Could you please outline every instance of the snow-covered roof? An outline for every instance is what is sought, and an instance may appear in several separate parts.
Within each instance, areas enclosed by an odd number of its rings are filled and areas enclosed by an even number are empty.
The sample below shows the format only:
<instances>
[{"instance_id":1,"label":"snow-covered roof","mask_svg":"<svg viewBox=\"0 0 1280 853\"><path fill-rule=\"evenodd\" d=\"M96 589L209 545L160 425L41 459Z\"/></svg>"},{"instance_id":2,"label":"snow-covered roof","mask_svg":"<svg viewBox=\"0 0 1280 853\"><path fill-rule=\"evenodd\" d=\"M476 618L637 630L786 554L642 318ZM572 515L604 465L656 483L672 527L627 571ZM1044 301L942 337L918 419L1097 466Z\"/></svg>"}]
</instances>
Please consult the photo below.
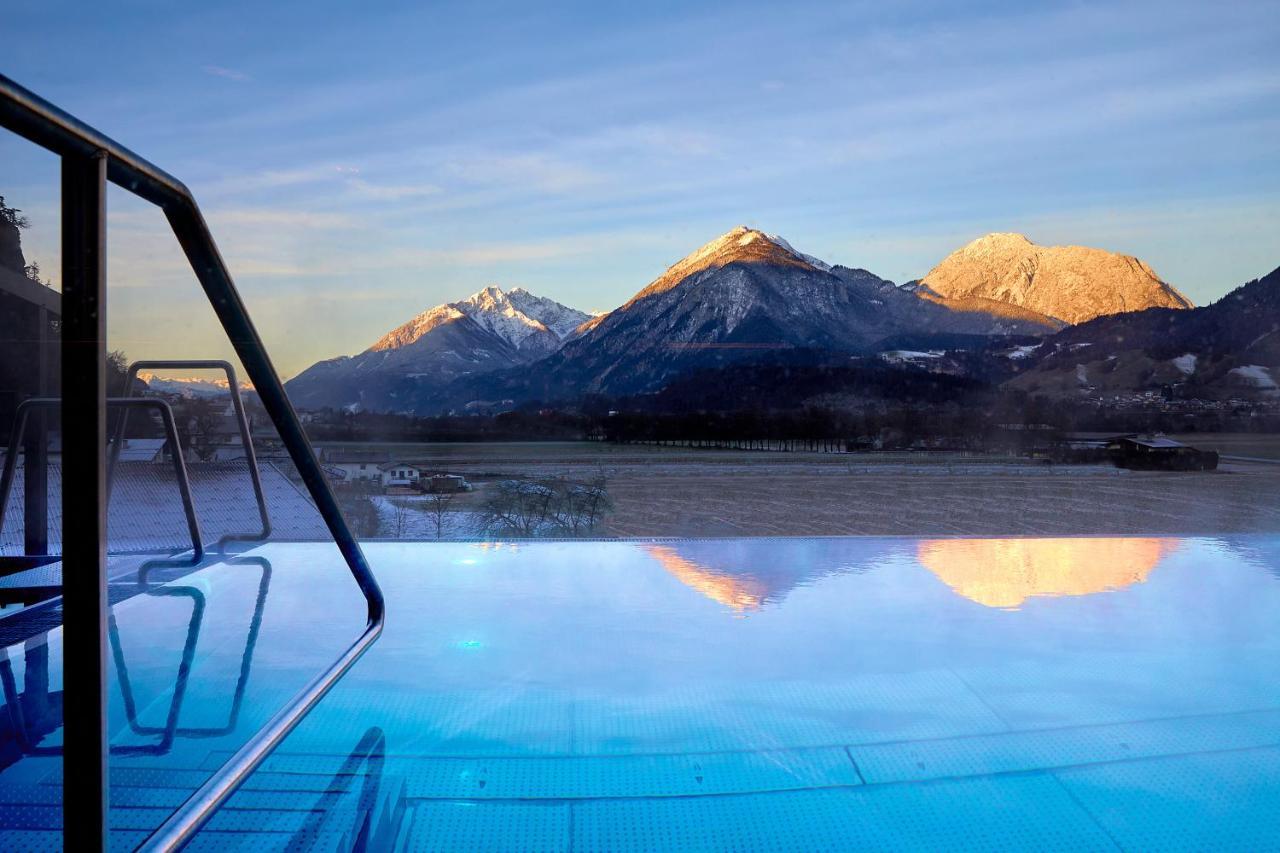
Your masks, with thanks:
<instances>
[{"instance_id":1,"label":"snow-covered roof","mask_svg":"<svg viewBox=\"0 0 1280 853\"><path fill-rule=\"evenodd\" d=\"M1175 440L1160 436L1155 437L1131 436L1123 439L1142 446L1153 448L1182 448L1187 446Z\"/></svg>"},{"instance_id":2,"label":"snow-covered roof","mask_svg":"<svg viewBox=\"0 0 1280 853\"><path fill-rule=\"evenodd\" d=\"M379 465L379 470L385 471L400 468L405 468L417 470L418 466L412 463L396 461L391 461Z\"/></svg>"},{"instance_id":3,"label":"snow-covered roof","mask_svg":"<svg viewBox=\"0 0 1280 853\"><path fill-rule=\"evenodd\" d=\"M322 458L325 463L342 464L364 463L381 464L388 459L386 452L341 449L325 449L322 453Z\"/></svg>"}]
</instances>

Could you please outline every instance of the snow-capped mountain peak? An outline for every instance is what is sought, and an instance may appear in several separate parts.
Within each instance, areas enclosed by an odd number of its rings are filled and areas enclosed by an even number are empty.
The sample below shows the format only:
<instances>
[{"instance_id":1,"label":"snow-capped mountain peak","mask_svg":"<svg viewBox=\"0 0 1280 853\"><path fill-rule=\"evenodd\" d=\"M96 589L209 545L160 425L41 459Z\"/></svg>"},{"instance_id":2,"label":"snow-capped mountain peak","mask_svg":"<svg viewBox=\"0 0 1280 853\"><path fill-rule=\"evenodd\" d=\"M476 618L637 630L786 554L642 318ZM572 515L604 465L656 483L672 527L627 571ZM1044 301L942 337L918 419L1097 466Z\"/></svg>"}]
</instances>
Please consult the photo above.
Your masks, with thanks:
<instances>
[{"instance_id":1,"label":"snow-capped mountain peak","mask_svg":"<svg viewBox=\"0 0 1280 853\"><path fill-rule=\"evenodd\" d=\"M439 326L459 319L466 315L454 304L446 304L433 307L416 316L407 323L387 333L369 348L373 352L400 348L411 344Z\"/></svg>"},{"instance_id":2,"label":"snow-capped mountain peak","mask_svg":"<svg viewBox=\"0 0 1280 853\"><path fill-rule=\"evenodd\" d=\"M536 338L538 349L551 350L581 324L589 319L589 315L546 298L537 296L522 288L516 288L506 293L499 286L490 286L454 305L474 320L518 349L523 349Z\"/></svg>"},{"instance_id":3,"label":"snow-capped mountain peak","mask_svg":"<svg viewBox=\"0 0 1280 853\"><path fill-rule=\"evenodd\" d=\"M137 378L146 383L150 391L169 394L174 394L190 398L198 397L203 398L225 396L229 393L230 385L226 377L174 377L168 376L162 377L150 372L141 371ZM252 384L244 378L238 378L237 384L242 394L255 391Z\"/></svg>"},{"instance_id":4,"label":"snow-capped mountain peak","mask_svg":"<svg viewBox=\"0 0 1280 853\"><path fill-rule=\"evenodd\" d=\"M465 317L517 350L541 353L552 351L581 324L589 319L589 315L519 288L506 292L496 285L490 285L462 300L433 307L385 335L371 347L371 351L398 349L414 343L441 325L456 322Z\"/></svg>"},{"instance_id":5,"label":"snow-capped mountain peak","mask_svg":"<svg viewBox=\"0 0 1280 853\"><path fill-rule=\"evenodd\" d=\"M697 249L674 264L663 274L633 297L631 302L667 291L698 273L735 263L762 264L785 267L797 267L814 271L826 271L825 264L820 267L798 253L780 238L773 238L761 231L744 226L738 226Z\"/></svg>"},{"instance_id":6,"label":"snow-capped mountain peak","mask_svg":"<svg viewBox=\"0 0 1280 853\"><path fill-rule=\"evenodd\" d=\"M547 327L537 319L521 311L500 287L489 286L454 305L483 327L518 349L532 336L549 333Z\"/></svg>"},{"instance_id":7,"label":"snow-capped mountain peak","mask_svg":"<svg viewBox=\"0 0 1280 853\"><path fill-rule=\"evenodd\" d=\"M805 261L816 268L829 273L834 267L819 258L797 251L789 242L779 235L772 235L766 234L765 237L776 245Z\"/></svg>"},{"instance_id":8,"label":"snow-capped mountain peak","mask_svg":"<svg viewBox=\"0 0 1280 853\"><path fill-rule=\"evenodd\" d=\"M570 335L583 323L590 319L590 314L566 306L548 298L535 295L523 288L517 287L507 292L507 296L512 305L527 316L534 319L562 339Z\"/></svg>"}]
</instances>

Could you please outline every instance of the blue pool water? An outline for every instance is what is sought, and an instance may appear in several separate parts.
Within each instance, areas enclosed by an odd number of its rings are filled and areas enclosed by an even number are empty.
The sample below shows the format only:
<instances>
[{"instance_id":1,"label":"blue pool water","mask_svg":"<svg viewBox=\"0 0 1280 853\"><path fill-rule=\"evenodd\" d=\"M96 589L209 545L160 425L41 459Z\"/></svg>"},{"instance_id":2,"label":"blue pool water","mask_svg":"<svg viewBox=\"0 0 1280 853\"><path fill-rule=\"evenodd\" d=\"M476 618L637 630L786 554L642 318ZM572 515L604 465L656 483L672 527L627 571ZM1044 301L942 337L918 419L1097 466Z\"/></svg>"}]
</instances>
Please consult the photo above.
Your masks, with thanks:
<instances>
[{"instance_id":1,"label":"blue pool water","mask_svg":"<svg viewBox=\"0 0 1280 853\"><path fill-rule=\"evenodd\" d=\"M1280 542L1267 536L1223 539L820 539L546 543L519 545L376 543L366 549L390 602L386 633L196 839L198 849L339 849L352 843L369 802L397 847L410 850L1221 849L1280 849ZM137 843L291 695L340 653L363 627L363 604L331 546L277 543L184 575L114 606L118 655L113 663L113 843L124 850ZM8 669L27 732L25 749L8 732L0 780L0 847L19 849L58 843L59 629L8 647Z\"/></svg>"}]
</instances>

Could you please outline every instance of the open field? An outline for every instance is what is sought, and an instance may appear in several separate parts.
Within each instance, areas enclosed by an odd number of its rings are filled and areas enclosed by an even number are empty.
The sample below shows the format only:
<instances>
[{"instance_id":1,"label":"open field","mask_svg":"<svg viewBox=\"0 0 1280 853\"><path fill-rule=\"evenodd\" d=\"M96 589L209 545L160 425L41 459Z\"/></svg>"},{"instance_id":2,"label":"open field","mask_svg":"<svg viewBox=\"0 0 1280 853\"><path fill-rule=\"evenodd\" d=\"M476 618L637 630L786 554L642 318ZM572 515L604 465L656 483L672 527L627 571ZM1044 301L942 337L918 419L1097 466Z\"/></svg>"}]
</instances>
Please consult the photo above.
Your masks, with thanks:
<instances>
[{"instance_id":1,"label":"open field","mask_svg":"<svg viewBox=\"0 0 1280 853\"><path fill-rule=\"evenodd\" d=\"M1261 433L1190 433L1169 436L1175 439L1205 450L1215 450L1224 455L1280 460L1280 435Z\"/></svg>"},{"instance_id":2,"label":"open field","mask_svg":"<svg viewBox=\"0 0 1280 853\"><path fill-rule=\"evenodd\" d=\"M1280 464L1226 461L1217 472L1176 473L1123 471L1103 466L1052 466L1008 459L976 459L942 455L779 453L704 450L581 443L541 444L472 444L397 446L395 456L466 476L478 489L457 504L461 511L478 509L490 485L502 479L560 476L584 481L603 475L615 507L598 535L622 537L893 534L910 535L1021 535L1280 532ZM1250 455L1265 453L1265 443L1255 440Z\"/></svg>"},{"instance_id":3,"label":"open field","mask_svg":"<svg viewBox=\"0 0 1280 853\"><path fill-rule=\"evenodd\" d=\"M617 509L608 522L608 533L618 536L793 535L886 534L917 535L1021 535L1280 532L1280 470L1226 470L1210 473L1150 473L1072 470L983 473L957 467L948 473L862 471L845 475L833 472L826 476L762 473L728 475L711 473L683 476L620 477L609 485Z\"/></svg>"}]
</instances>

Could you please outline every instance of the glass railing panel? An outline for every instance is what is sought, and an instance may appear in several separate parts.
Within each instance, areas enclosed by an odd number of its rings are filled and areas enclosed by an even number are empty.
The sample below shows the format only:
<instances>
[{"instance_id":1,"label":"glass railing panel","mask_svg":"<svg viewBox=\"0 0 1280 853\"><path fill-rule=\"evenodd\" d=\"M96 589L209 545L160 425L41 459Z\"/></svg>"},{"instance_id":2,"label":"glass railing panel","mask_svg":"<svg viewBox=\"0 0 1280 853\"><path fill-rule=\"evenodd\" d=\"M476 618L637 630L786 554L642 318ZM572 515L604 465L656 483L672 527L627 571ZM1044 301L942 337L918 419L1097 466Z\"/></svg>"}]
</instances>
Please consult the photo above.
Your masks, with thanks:
<instances>
[{"instance_id":1,"label":"glass railing panel","mask_svg":"<svg viewBox=\"0 0 1280 853\"><path fill-rule=\"evenodd\" d=\"M109 188L108 343L120 396L155 408L111 411L109 548L114 587L125 599L112 608L111 696L113 827L122 832L152 831L305 686L345 651L364 625L365 607L346 563L160 209L117 187ZM334 633L296 647L289 639L318 607L331 611ZM318 598L302 581L304 576L329 591Z\"/></svg>"},{"instance_id":2,"label":"glass railing panel","mask_svg":"<svg viewBox=\"0 0 1280 853\"><path fill-rule=\"evenodd\" d=\"M38 402L56 400L60 392L61 240L60 164L57 157L0 128L0 450L5 462L0 531L0 726L0 846L15 850L27 845L22 836L11 834L23 826L53 837L61 825L59 777L63 714L62 660L59 648L46 642L48 630L58 624L58 616L49 614L48 600L61 592L63 465L59 408Z\"/></svg>"},{"instance_id":3,"label":"glass railing panel","mask_svg":"<svg viewBox=\"0 0 1280 853\"><path fill-rule=\"evenodd\" d=\"M270 377L269 363L240 312L214 313L208 286L223 306L236 295L227 279L199 281L186 252L216 252L196 219L180 217L185 248L160 209L111 184L108 195L106 311L107 520L108 642L109 824L112 846L131 849L180 813L204 821L238 783L221 772L230 758L247 768L267 752L377 635L376 585L364 575L365 590L352 576L364 563L348 538L346 551L334 541L342 520L323 516L296 463L310 459L305 445L287 444L275 425L288 411L269 413L236 353L246 352L258 377ZM93 472L59 472L59 430L54 428L37 455L18 436L6 485L15 484L7 504L29 510L7 513L0 531L0 676L5 692L0 847L56 846L61 838L63 789L82 768L63 749L63 730L77 710L64 693L60 508L63 493ZM15 268L4 278L3 385L0 389L0 429L9 440L36 404L56 428L61 404L57 379L59 161L42 151L13 153L28 143L5 136L1 175L4 264ZM295 642L320 608L333 632ZM36 480L44 483L38 514L30 512ZM203 789L211 799L199 810L186 806ZM40 479L30 473L32 458L49 468ZM227 337L226 323L239 324L236 345ZM179 843L180 826L163 843Z\"/></svg>"}]
</instances>

